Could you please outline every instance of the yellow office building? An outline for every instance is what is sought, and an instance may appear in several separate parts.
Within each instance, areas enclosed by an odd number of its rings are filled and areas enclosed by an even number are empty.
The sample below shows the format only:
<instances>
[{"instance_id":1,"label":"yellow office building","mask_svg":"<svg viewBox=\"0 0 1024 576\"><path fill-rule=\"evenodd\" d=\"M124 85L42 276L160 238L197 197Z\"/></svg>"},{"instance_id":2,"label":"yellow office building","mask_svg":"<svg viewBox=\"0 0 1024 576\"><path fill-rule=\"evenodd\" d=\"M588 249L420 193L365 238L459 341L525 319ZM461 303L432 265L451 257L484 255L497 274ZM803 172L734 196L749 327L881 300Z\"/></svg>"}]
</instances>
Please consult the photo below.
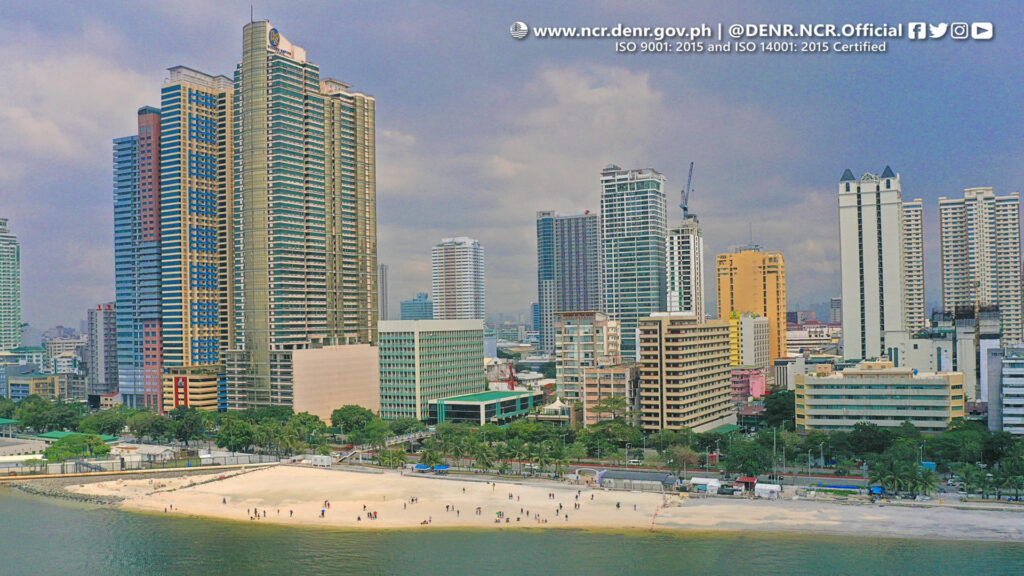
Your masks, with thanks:
<instances>
[{"instance_id":1,"label":"yellow office building","mask_svg":"<svg viewBox=\"0 0 1024 576\"><path fill-rule=\"evenodd\" d=\"M717 312L719 320L729 320L733 312L740 314L751 313L767 317L769 322L769 353L771 361L786 355L786 288L784 255L777 251L761 251L757 245L738 249L734 252L718 255L716 261L717 281Z\"/></svg>"}]
</instances>

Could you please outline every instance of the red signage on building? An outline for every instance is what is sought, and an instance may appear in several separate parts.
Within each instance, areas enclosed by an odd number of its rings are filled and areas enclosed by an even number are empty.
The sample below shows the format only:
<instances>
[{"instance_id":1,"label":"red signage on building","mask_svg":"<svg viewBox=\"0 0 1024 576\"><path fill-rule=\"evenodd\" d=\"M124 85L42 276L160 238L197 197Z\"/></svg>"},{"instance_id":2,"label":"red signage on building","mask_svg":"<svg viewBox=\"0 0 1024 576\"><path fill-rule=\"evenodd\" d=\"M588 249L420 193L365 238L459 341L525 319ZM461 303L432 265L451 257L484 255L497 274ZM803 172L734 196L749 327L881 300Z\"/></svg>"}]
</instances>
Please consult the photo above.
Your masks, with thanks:
<instances>
[{"instance_id":1,"label":"red signage on building","mask_svg":"<svg viewBox=\"0 0 1024 576\"><path fill-rule=\"evenodd\" d=\"M173 405L174 407L183 406L188 406L188 378L183 376L176 376L174 379L174 400Z\"/></svg>"}]
</instances>

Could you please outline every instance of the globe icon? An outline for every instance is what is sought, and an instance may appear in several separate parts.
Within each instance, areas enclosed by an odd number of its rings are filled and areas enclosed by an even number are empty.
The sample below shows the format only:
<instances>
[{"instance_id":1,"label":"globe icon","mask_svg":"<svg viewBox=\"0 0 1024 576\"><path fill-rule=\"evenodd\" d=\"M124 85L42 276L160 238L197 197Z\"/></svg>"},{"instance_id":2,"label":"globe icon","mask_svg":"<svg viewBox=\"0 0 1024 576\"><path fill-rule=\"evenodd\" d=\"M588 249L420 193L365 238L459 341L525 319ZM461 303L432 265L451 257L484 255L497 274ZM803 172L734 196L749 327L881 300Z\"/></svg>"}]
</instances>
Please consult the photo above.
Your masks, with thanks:
<instances>
[{"instance_id":1,"label":"globe icon","mask_svg":"<svg viewBox=\"0 0 1024 576\"><path fill-rule=\"evenodd\" d=\"M510 29L510 33L513 38L519 40L524 39L528 34L528 27L526 23L519 21L512 23Z\"/></svg>"}]
</instances>

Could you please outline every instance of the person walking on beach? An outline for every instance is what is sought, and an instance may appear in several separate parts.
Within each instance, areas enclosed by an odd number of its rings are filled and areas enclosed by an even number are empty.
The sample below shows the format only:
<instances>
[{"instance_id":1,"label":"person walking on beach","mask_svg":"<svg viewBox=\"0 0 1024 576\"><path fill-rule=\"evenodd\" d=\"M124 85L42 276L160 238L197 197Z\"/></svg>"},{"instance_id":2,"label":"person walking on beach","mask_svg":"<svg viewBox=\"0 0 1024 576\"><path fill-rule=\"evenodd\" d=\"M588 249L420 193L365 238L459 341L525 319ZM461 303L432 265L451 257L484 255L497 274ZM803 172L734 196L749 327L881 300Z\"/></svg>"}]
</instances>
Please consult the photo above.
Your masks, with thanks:
<instances>
[{"instance_id":1,"label":"person walking on beach","mask_svg":"<svg viewBox=\"0 0 1024 576\"><path fill-rule=\"evenodd\" d=\"M289 517L292 518L293 516L293 510L289 510Z\"/></svg>"}]
</instances>

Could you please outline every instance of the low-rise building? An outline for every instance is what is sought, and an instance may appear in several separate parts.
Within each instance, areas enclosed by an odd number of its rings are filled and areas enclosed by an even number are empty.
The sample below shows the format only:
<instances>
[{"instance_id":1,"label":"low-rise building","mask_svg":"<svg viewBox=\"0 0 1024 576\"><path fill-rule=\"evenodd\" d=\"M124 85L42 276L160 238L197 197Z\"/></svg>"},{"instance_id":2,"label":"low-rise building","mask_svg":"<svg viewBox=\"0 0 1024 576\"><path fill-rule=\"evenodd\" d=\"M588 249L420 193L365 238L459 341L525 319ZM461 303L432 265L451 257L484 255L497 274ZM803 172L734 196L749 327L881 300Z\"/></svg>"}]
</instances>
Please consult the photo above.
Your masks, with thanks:
<instances>
[{"instance_id":1,"label":"low-rise building","mask_svg":"<svg viewBox=\"0 0 1024 576\"><path fill-rule=\"evenodd\" d=\"M429 415L428 420L431 424L467 422L481 426L488 423L504 424L527 415L540 406L543 391L518 390L514 391L491 391L440 399L429 400Z\"/></svg>"},{"instance_id":2,"label":"low-rise building","mask_svg":"<svg viewBox=\"0 0 1024 576\"><path fill-rule=\"evenodd\" d=\"M221 365L198 365L181 367L165 367L163 378L163 412L168 412L180 406L212 411L217 411L220 403L221 390L226 386L223 376L223 369Z\"/></svg>"},{"instance_id":3,"label":"low-rise building","mask_svg":"<svg viewBox=\"0 0 1024 576\"><path fill-rule=\"evenodd\" d=\"M1003 431L1018 435L1024 435L1024 345L1009 345L1004 347L988 350L987 358L989 389L989 399L987 410L989 429L993 431Z\"/></svg>"},{"instance_id":4,"label":"low-rise building","mask_svg":"<svg viewBox=\"0 0 1024 576\"><path fill-rule=\"evenodd\" d=\"M906 421L927 432L939 432L945 429L953 418L963 418L965 411L964 374L953 372L919 373L910 368L901 368L888 361L864 361L856 367L834 373L829 365L818 366L816 374L796 375L796 430L851 430L859 422L866 422L885 427L897 427Z\"/></svg>"},{"instance_id":5,"label":"low-rise building","mask_svg":"<svg viewBox=\"0 0 1024 576\"><path fill-rule=\"evenodd\" d=\"M637 396L637 380L638 370L636 364L612 364L606 365L600 364L583 368L583 407L584 425L589 426L605 420L610 420L617 416L623 416L634 409ZM625 409L621 414L614 414L610 412L599 412L598 408L604 399L614 397L625 399Z\"/></svg>"},{"instance_id":6,"label":"low-rise building","mask_svg":"<svg viewBox=\"0 0 1024 576\"><path fill-rule=\"evenodd\" d=\"M734 366L730 372L730 378L733 400L736 404L741 405L746 404L750 398L760 398L765 395L766 385L765 369L758 366Z\"/></svg>"},{"instance_id":7,"label":"low-rise building","mask_svg":"<svg viewBox=\"0 0 1024 576\"><path fill-rule=\"evenodd\" d=\"M770 353L769 349L770 337L769 321L767 317L751 313L740 313L732 311L729 318L730 334L730 363L735 366L744 365L768 368L770 361Z\"/></svg>"},{"instance_id":8,"label":"low-rise building","mask_svg":"<svg viewBox=\"0 0 1024 576\"><path fill-rule=\"evenodd\" d=\"M15 401L21 400L33 394L50 400L67 396L67 375L45 374L33 371L25 373L15 374L8 373L7 381L8 387L8 397Z\"/></svg>"}]
</instances>

